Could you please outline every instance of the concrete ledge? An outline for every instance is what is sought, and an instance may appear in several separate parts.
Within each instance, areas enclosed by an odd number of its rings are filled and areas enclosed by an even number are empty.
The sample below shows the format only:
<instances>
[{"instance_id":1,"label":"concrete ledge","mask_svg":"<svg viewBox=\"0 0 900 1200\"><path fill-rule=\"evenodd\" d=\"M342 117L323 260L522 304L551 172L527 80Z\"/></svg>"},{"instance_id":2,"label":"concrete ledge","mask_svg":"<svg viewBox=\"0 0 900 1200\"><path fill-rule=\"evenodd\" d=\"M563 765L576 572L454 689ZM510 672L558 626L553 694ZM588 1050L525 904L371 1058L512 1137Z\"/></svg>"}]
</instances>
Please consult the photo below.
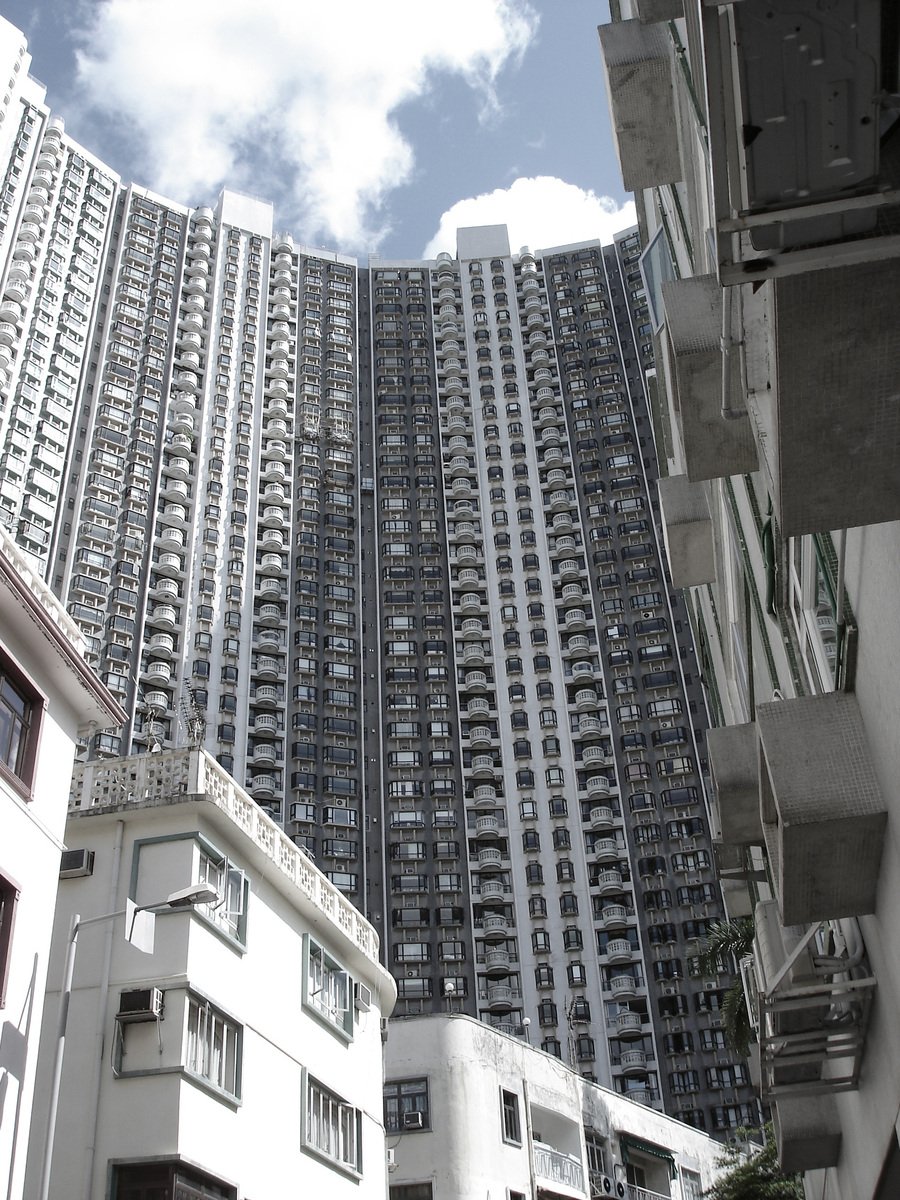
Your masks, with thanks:
<instances>
[{"instance_id":1,"label":"concrete ledge","mask_svg":"<svg viewBox=\"0 0 900 1200\"><path fill-rule=\"evenodd\" d=\"M637 191L660 184L680 181L683 177L675 116L670 43L666 27L660 24L646 24L634 19L601 26L599 30L618 158L626 190Z\"/></svg>"},{"instance_id":2,"label":"concrete ledge","mask_svg":"<svg viewBox=\"0 0 900 1200\"><path fill-rule=\"evenodd\" d=\"M662 283L662 288L668 334L674 363L678 417L681 428L687 477L693 482L755 471L758 467L756 444L747 414L726 420L722 415L723 395L723 365L721 344L723 299L721 287L713 274ZM739 353L730 355L728 384L730 397L744 403Z\"/></svg>"},{"instance_id":3,"label":"concrete ledge","mask_svg":"<svg viewBox=\"0 0 900 1200\"><path fill-rule=\"evenodd\" d=\"M839 1161L842 1135L835 1099L830 1096L806 1096L780 1099L773 1106L773 1122L781 1167L786 1174L823 1169L836 1166Z\"/></svg>"},{"instance_id":4,"label":"concrete ledge","mask_svg":"<svg viewBox=\"0 0 900 1200\"><path fill-rule=\"evenodd\" d=\"M760 812L783 925L795 925L874 912L887 815L887 811L871 761L862 718L855 696L844 693L829 694L758 705Z\"/></svg>"},{"instance_id":5,"label":"concrete ledge","mask_svg":"<svg viewBox=\"0 0 900 1200\"><path fill-rule=\"evenodd\" d=\"M709 729L707 737L709 759L723 840L729 844L763 843L764 838L759 805L758 745L757 731L755 723Z\"/></svg>"},{"instance_id":6,"label":"concrete ledge","mask_svg":"<svg viewBox=\"0 0 900 1200\"><path fill-rule=\"evenodd\" d=\"M659 497L663 518L663 531L672 582L679 589L712 582L715 578L715 557L712 521L705 491L702 485L691 483L686 476L672 476L658 480Z\"/></svg>"}]
</instances>

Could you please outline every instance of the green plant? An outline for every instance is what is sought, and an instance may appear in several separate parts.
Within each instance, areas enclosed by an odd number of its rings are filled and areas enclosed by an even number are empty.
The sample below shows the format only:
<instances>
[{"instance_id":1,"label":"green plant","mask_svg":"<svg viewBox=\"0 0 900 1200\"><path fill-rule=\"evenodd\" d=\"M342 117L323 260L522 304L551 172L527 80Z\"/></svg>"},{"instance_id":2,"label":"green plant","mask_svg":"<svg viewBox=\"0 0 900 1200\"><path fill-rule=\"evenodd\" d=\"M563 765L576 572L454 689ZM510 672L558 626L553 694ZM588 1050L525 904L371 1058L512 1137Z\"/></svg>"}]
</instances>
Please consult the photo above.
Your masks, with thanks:
<instances>
[{"instance_id":1,"label":"green plant","mask_svg":"<svg viewBox=\"0 0 900 1200\"><path fill-rule=\"evenodd\" d=\"M780 1170L777 1159L777 1149L771 1125L764 1126L764 1143L762 1147L753 1147L749 1158L744 1150L731 1146L725 1147L718 1161L726 1171L705 1194L705 1200L803 1200L804 1194L800 1175L786 1176ZM759 1131L753 1130L750 1136L757 1136ZM740 1130L738 1135L746 1135L747 1131Z\"/></svg>"},{"instance_id":2,"label":"green plant","mask_svg":"<svg viewBox=\"0 0 900 1200\"><path fill-rule=\"evenodd\" d=\"M731 965L729 960L733 960L735 965L752 952L754 933L754 925L751 916L713 923L698 955L700 971L704 974L717 974L725 963ZM722 1005L722 1022L727 1044L740 1056L746 1058L749 1052L752 1031L745 998L742 980L739 974L726 993Z\"/></svg>"}]
</instances>

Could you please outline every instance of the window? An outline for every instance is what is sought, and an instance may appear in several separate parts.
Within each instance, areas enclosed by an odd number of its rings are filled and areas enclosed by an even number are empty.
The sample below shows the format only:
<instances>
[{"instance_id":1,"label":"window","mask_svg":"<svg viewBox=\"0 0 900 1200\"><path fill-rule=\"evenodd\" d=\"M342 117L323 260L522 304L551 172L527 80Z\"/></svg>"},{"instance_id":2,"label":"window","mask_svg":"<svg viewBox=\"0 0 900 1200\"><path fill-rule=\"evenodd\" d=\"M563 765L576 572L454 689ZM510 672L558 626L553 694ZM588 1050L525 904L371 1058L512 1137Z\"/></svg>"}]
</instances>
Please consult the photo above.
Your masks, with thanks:
<instances>
[{"instance_id":1,"label":"window","mask_svg":"<svg viewBox=\"0 0 900 1200\"><path fill-rule=\"evenodd\" d=\"M303 1142L306 1149L333 1162L340 1167L357 1174L362 1172L361 1149L361 1116L360 1112L326 1089L310 1076L306 1076L305 1109L303 1125Z\"/></svg>"},{"instance_id":2,"label":"window","mask_svg":"<svg viewBox=\"0 0 900 1200\"><path fill-rule=\"evenodd\" d=\"M545 964L540 964L534 970L535 986L538 988L550 988L554 986L554 971L552 966Z\"/></svg>"},{"instance_id":3,"label":"window","mask_svg":"<svg viewBox=\"0 0 900 1200\"><path fill-rule=\"evenodd\" d=\"M501 1101L503 1140L506 1142L521 1145L521 1130L518 1099L517 1094L501 1089Z\"/></svg>"},{"instance_id":4,"label":"window","mask_svg":"<svg viewBox=\"0 0 900 1200\"><path fill-rule=\"evenodd\" d=\"M304 943L305 966L303 992L303 1003L328 1024L348 1038L353 1035L353 1013L350 1001L350 978L347 972L317 943L307 934Z\"/></svg>"},{"instance_id":5,"label":"window","mask_svg":"<svg viewBox=\"0 0 900 1200\"><path fill-rule=\"evenodd\" d=\"M7 878L0 874L0 1009L4 1008L9 967L16 906L19 893L18 888Z\"/></svg>"},{"instance_id":6,"label":"window","mask_svg":"<svg viewBox=\"0 0 900 1200\"><path fill-rule=\"evenodd\" d=\"M10 661L0 656L0 773L11 780L18 790L30 789L34 771L40 718L43 706L42 698Z\"/></svg>"},{"instance_id":7,"label":"window","mask_svg":"<svg viewBox=\"0 0 900 1200\"><path fill-rule=\"evenodd\" d=\"M218 902L197 906L196 911L205 916L221 931L243 944L246 940L246 915L249 893L249 880L243 871L233 865L228 858L209 844L204 842L199 848L198 882L214 888L220 898ZM220 731L234 728L229 726L219 726ZM227 736L220 739L227 742Z\"/></svg>"},{"instance_id":8,"label":"window","mask_svg":"<svg viewBox=\"0 0 900 1200\"><path fill-rule=\"evenodd\" d=\"M430 1128L428 1089L427 1078L418 1078L385 1083L383 1092L384 1100L384 1122L386 1132L394 1133L417 1129L426 1129Z\"/></svg>"},{"instance_id":9,"label":"window","mask_svg":"<svg viewBox=\"0 0 900 1200\"><path fill-rule=\"evenodd\" d=\"M191 1074L203 1080L217 1090L235 1098L240 1097L240 1068L242 1033L241 1027L212 1006L208 1001L190 995L188 1006L187 1037L185 1056L185 1068Z\"/></svg>"}]
</instances>

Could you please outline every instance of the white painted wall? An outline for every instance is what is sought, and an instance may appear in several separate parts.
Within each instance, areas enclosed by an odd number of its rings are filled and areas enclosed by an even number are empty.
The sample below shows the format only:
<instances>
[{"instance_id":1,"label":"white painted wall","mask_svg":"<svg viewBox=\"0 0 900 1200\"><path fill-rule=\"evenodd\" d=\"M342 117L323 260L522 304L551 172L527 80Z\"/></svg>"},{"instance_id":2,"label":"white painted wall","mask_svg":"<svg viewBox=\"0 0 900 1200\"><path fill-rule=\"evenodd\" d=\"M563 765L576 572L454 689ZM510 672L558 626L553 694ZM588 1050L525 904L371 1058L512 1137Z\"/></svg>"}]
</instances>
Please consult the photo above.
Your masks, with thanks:
<instances>
[{"instance_id":1,"label":"white painted wall","mask_svg":"<svg viewBox=\"0 0 900 1200\"><path fill-rule=\"evenodd\" d=\"M227 813L209 801L180 798L175 801L83 811L68 822L67 844L95 850L94 877L68 881L61 891L53 958L58 965L70 911L88 915L122 908L130 887L139 902L155 900L194 881L198 832L250 875L246 949L224 938L202 913L168 912L157 917L155 954L146 956L122 940L122 920L81 931L50 1195L56 1200L106 1200L108 1165L117 1160L179 1155L255 1200L281 1200L288 1178L296 1194L383 1200L385 1192L380 1016L392 1008L395 987L387 973L352 941L333 914L312 903ZM182 1070L187 986L235 1019L243 1028L242 1085L239 1103L217 1096ZM301 1099L306 1071L362 1113L363 1173L361 1181L330 1167L301 1148ZM352 1041L345 1041L302 1006L302 940L309 932L374 993L372 1011L355 1015ZM116 1014L121 990L153 984L165 990L165 1019L125 1029L123 1069L139 1073L116 1079ZM26 1198L34 1198L43 1131L32 1140ZM57 994L51 989L50 1011L56 1010ZM107 948L109 988L104 995ZM41 1086L48 1088L45 1063Z\"/></svg>"},{"instance_id":2,"label":"white painted wall","mask_svg":"<svg viewBox=\"0 0 900 1200\"><path fill-rule=\"evenodd\" d=\"M505 1197L508 1189L533 1196L532 1148L539 1135L542 1143L579 1156L588 1182L584 1137L586 1123L608 1141L611 1169L619 1159L618 1133L628 1133L671 1151L677 1165L699 1173L704 1190L712 1183L721 1146L703 1133L583 1079L554 1057L461 1014L404 1019L391 1022L386 1050L386 1081L428 1077L430 1130L387 1135L387 1146L393 1149L396 1164L390 1174L390 1184L432 1182L434 1200L484 1200L485 1195ZM523 1144L519 1147L503 1141L500 1101L501 1089L519 1096ZM681 1199L680 1183L673 1179L670 1192L667 1166L660 1160L650 1188ZM586 1196L588 1192L556 1184L555 1191L574 1197Z\"/></svg>"}]
</instances>

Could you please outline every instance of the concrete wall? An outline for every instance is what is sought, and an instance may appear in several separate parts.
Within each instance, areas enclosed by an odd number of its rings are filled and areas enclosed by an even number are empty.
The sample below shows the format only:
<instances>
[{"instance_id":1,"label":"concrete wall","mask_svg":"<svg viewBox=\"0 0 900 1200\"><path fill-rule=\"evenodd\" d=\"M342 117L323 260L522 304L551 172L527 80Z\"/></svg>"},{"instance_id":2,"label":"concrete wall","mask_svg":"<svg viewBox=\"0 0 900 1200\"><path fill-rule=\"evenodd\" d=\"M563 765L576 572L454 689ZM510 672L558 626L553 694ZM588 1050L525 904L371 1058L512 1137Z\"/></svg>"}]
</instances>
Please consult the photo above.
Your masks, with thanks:
<instances>
[{"instance_id":1,"label":"concrete wall","mask_svg":"<svg viewBox=\"0 0 900 1200\"><path fill-rule=\"evenodd\" d=\"M70 911L92 914L122 908L129 892L142 902L161 898L197 879L198 835L250 875L245 945L224 935L202 909L158 915L154 955L146 955L124 941L121 920L81 931L64 1067L51 1196L63 1200L73 1195L73 1181L84 1181L83 1196L104 1200L110 1162L179 1155L256 1200L277 1200L290 1177L301 1194L382 1198L384 1194L379 989L385 989L385 974L375 962L355 955L328 913L311 911L274 871L264 877L257 850L227 816L209 802L189 802L84 814L69 822L68 843L95 850L94 876L69 882L61 894L54 952L58 963ZM243 1043L240 1097L232 1100L183 1070L188 992L204 998L241 1026ZM301 1105L307 1072L362 1113L362 1179L340 1171L301 1149ZM311 1014L302 1002L303 938L309 933L374 992L372 1011L355 1013L350 1041ZM123 989L158 985L166 994L163 1020L124 1026L114 1020ZM27 1196L34 1197L42 1132L32 1141ZM58 996L51 990L51 1012Z\"/></svg>"}]
</instances>

